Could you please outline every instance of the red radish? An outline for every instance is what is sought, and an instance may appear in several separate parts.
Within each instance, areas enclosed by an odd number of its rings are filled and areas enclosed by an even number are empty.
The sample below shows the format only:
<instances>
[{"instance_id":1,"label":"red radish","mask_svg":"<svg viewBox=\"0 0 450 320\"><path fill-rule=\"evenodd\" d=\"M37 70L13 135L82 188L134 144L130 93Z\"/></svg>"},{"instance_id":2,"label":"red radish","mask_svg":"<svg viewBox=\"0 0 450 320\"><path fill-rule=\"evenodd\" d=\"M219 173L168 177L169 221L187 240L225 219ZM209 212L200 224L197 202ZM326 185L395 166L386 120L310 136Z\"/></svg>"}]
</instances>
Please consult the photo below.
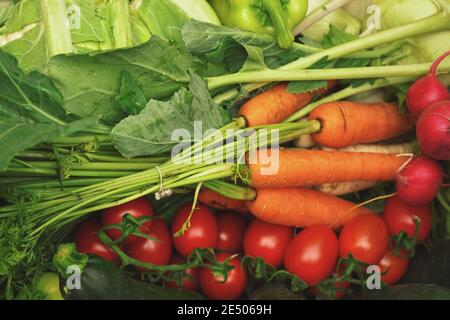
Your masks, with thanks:
<instances>
[{"instance_id":1,"label":"red radish","mask_svg":"<svg viewBox=\"0 0 450 320\"><path fill-rule=\"evenodd\" d=\"M408 107L412 114L419 116L427 107L436 102L446 100L450 100L450 94L446 87L439 81L436 75L438 66L444 59L450 55L450 50L437 59L431 68L428 75L417 80L410 88L407 94L407 101Z\"/></svg>"},{"instance_id":2,"label":"red radish","mask_svg":"<svg viewBox=\"0 0 450 320\"><path fill-rule=\"evenodd\" d=\"M444 173L442 168L438 161L432 159L424 156L413 159L403 170L401 170L396 177L396 189L400 199L409 205L414 206L419 206L431 203L436 196L442 185Z\"/></svg>"},{"instance_id":3,"label":"red radish","mask_svg":"<svg viewBox=\"0 0 450 320\"><path fill-rule=\"evenodd\" d=\"M420 146L423 152L434 159L447 161L450 160L450 100L445 101L441 101L433 104L422 113L417 123L416 131Z\"/></svg>"}]
</instances>

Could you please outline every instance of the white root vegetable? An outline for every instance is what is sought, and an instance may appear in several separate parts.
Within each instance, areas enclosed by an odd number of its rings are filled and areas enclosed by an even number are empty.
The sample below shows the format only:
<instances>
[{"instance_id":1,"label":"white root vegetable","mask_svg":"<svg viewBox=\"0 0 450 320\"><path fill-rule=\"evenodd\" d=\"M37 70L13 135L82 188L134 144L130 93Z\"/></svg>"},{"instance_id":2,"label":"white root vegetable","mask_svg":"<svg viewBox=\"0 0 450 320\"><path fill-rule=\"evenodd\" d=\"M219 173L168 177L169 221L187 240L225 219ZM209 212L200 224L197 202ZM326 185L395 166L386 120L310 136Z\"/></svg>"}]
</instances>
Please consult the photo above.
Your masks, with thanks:
<instances>
[{"instance_id":1,"label":"white root vegetable","mask_svg":"<svg viewBox=\"0 0 450 320\"><path fill-rule=\"evenodd\" d=\"M303 135L298 138L298 139L294 141L294 145L299 148L308 149L312 148L316 145L311 136L312 135Z\"/></svg>"},{"instance_id":2,"label":"white root vegetable","mask_svg":"<svg viewBox=\"0 0 450 320\"><path fill-rule=\"evenodd\" d=\"M393 145L357 145L351 146L337 150L329 148L322 148L323 150L347 152L360 152L373 153L396 154L408 154L414 152L410 144L395 144ZM351 181L353 182L335 183L323 184L317 188L322 192L338 196L347 194L357 192L368 189L374 186L379 182L375 181Z\"/></svg>"},{"instance_id":3,"label":"white root vegetable","mask_svg":"<svg viewBox=\"0 0 450 320\"><path fill-rule=\"evenodd\" d=\"M376 153L391 154L408 154L414 152L412 147L408 142L403 144L393 144L389 145L373 144L368 144L354 145L339 149L326 148L324 147L321 149L328 151L352 152Z\"/></svg>"}]
</instances>

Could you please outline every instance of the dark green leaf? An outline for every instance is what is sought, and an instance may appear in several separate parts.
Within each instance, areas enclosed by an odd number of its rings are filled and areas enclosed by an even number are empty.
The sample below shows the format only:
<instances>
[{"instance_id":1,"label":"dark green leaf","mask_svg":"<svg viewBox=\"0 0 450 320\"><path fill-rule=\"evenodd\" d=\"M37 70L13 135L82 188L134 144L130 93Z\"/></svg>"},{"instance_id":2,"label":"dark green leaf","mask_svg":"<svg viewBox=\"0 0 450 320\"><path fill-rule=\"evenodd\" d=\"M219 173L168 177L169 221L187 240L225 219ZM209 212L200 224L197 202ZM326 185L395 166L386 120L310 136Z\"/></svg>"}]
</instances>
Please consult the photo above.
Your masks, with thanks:
<instances>
[{"instance_id":1,"label":"dark green leaf","mask_svg":"<svg viewBox=\"0 0 450 320\"><path fill-rule=\"evenodd\" d=\"M28 148L30 148L47 141L51 138L68 136L74 133L84 131L93 128L97 122L91 118L71 122L64 126L55 124L45 123L32 123L9 118L9 119L0 119L0 145L2 149L0 153L0 171L6 169L13 157L18 153Z\"/></svg>"},{"instance_id":2,"label":"dark green leaf","mask_svg":"<svg viewBox=\"0 0 450 320\"><path fill-rule=\"evenodd\" d=\"M324 89L328 87L328 81L324 80L320 80L316 81L302 81L290 82L287 88L288 92L295 94L305 93L306 92L311 92L320 89Z\"/></svg>"},{"instance_id":3,"label":"dark green leaf","mask_svg":"<svg viewBox=\"0 0 450 320\"><path fill-rule=\"evenodd\" d=\"M176 130L183 130L183 133L188 132L193 142L195 135L199 135L212 128L219 128L231 120L229 113L213 103L205 82L199 77L192 73L189 91L184 88L180 89L169 101L150 100L144 110L138 115L129 117L123 120L113 129L111 135L115 146L125 157L134 157L144 155L160 154L171 150L179 141L173 139L173 135ZM201 121L201 127L196 126Z\"/></svg>"},{"instance_id":4,"label":"dark green leaf","mask_svg":"<svg viewBox=\"0 0 450 320\"><path fill-rule=\"evenodd\" d=\"M73 121L67 116L62 106L61 96L48 78L36 72L25 74L19 69L17 62L12 56L0 51L0 81L2 89L0 93L0 145L1 149L0 156L0 171L7 168L12 158L19 152L55 137L64 136L93 127L96 121L89 118L85 120Z\"/></svg>"},{"instance_id":5,"label":"dark green leaf","mask_svg":"<svg viewBox=\"0 0 450 320\"><path fill-rule=\"evenodd\" d=\"M127 114L135 115L141 112L144 108L147 102L144 94L140 88L136 80L128 71L122 71L122 85L120 89L120 94L115 98Z\"/></svg>"},{"instance_id":6,"label":"dark green leaf","mask_svg":"<svg viewBox=\"0 0 450 320\"><path fill-rule=\"evenodd\" d=\"M130 73L135 80L145 96L146 100L167 98L189 82L189 75L187 71L193 67L191 58L172 45L155 36L148 42L138 47L93 56L87 55L65 56L57 56L50 61L49 72L57 87L63 95L66 111L80 117L97 116L109 122L115 123L121 120L124 115L123 111L116 98L120 93L122 74L124 70Z\"/></svg>"},{"instance_id":7,"label":"dark green leaf","mask_svg":"<svg viewBox=\"0 0 450 320\"><path fill-rule=\"evenodd\" d=\"M184 25L182 31L182 36L188 50L193 54L203 56L207 59L216 63L222 62L227 65L230 72L237 72L243 67L247 68L250 64L252 69L268 67L275 68L295 60L304 55L302 52L295 48L288 50L281 49L276 43L276 39L270 36L243 31L237 28L214 25L194 20Z\"/></svg>"},{"instance_id":8,"label":"dark green leaf","mask_svg":"<svg viewBox=\"0 0 450 320\"><path fill-rule=\"evenodd\" d=\"M0 116L3 118L7 117L12 118L25 119L36 122L54 124L65 124L69 119L62 107L62 99L58 92L49 79L39 73L35 72L25 75L22 70L18 67L16 59L10 55L0 51L0 82L2 85L0 92Z\"/></svg>"},{"instance_id":9,"label":"dark green leaf","mask_svg":"<svg viewBox=\"0 0 450 320\"><path fill-rule=\"evenodd\" d=\"M330 27L330 31L325 35L321 43L322 47L326 48L330 48L358 39L357 35L350 34L345 32L338 29L332 25Z\"/></svg>"}]
</instances>

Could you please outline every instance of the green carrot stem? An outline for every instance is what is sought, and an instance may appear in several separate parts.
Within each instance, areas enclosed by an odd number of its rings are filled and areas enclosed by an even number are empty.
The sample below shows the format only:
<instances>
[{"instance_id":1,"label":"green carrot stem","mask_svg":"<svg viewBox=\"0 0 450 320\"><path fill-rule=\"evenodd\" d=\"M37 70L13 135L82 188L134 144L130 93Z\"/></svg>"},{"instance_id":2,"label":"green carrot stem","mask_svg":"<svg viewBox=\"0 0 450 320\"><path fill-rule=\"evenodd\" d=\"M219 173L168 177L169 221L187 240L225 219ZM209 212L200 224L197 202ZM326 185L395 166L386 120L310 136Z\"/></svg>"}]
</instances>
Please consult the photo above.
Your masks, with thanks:
<instances>
[{"instance_id":1,"label":"green carrot stem","mask_svg":"<svg viewBox=\"0 0 450 320\"><path fill-rule=\"evenodd\" d=\"M203 183L204 187L220 194L231 199L240 200L245 200L250 201L256 199L256 191L253 189L232 184L223 181L217 180L213 180L211 181L206 181Z\"/></svg>"},{"instance_id":2,"label":"green carrot stem","mask_svg":"<svg viewBox=\"0 0 450 320\"><path fill-rule=\"evenodd\" d=\"M351 86L344 89L335 93L329 95L323 98L312 103L293 114L284 121L286 122L291 122L296 121L305 117L317 107L325 103L334 101L338 101L357 94L389 86L396 84L408 83L415 80L413 78L388 78L384 79L379 79L372 83L367 83L357 87L353 87Z\"/></svg>"},{"instance_id":3,"label":"green carrot stem","mask_svg":"<svg viewBox=\"0 0 450 320\"><path fill-rule=\"evenodd\" d=\"M282 70L305 69L326 57L329 61L347 56L356 52L376 47L383 44L404 40L404 39L416 36L450 29L450 14L444 11L435 15L412 23L401 26L376 33L363 38L357 39L343 44L297 60L280 68Z\"/></svg>"},{"instance_id":4,"label":"green carrot stem","mask_svg":"<svg viewBox=\"0 0 450 320\"><path fill-rule=\"evenodd\" d=\"M448 12L444 11L430 17L402 26L379 32L375 34L336 46L299 59L281 67L277 70L295 70L306 69L310 67L315 63L325 58L329 60L333 60L345 57L363 50L376 47L384 44L398 42L407 38L429 33L446 30L450 29L450 18ZM250 83L242 86L241 90L236 89L232 89L215 97L214 101L220 104L238 97L242 90L249 92L256 90L268 84L266 79L262 78L256 83Z\"/></svg>"},{"instance_id":5,"label":"green carrot stem","mask_svg":"<svg viewBox=\"0 0 450 320\"><path fill-rule=\"evenodd\" d=\"M92 143L107 143L111 142L111 140L109 136L105 135L94 135L90 136L70 137L55 138L49 139L48 143L52 144L71 145L81 144Z\"/></svg>"},{"instance_id":6,"label":"green carrot stem","mask_svg":"<svg viewBox=\"0 0 450 320\"><path fill-rule=\"evenodd\" d=\"M293 70L267 70L234 74L218 77L213 77L208 79L208 87L212 90L228 85L239 83L249 83L257 81L261 79L272 82L283 81L305 81L328 80L363 79L369 78L392 77L417 77L428 73L431 64L425 63L423 64L389 66L350 68L319 69ZM450 62L441 64L440 72L450 72Z\"/></svg>"}]
</instances>

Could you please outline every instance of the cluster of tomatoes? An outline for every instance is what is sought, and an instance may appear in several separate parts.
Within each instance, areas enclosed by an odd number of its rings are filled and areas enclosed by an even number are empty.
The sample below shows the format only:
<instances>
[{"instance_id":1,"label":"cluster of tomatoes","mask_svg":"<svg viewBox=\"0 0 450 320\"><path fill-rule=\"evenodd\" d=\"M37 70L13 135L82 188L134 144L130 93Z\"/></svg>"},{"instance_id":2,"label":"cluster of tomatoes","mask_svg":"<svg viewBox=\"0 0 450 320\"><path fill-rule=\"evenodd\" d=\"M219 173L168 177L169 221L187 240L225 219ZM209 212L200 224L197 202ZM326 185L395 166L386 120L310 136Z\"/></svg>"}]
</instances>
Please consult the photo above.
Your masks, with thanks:
<instances>
[{"instance_id":1,"label":"cluster of tomatoes","mask_svg":"<svg viewBox=\"0 0 450 320\"><path fill-rule=\"evenodd\" d=\"M400 280L406 271L409 263L409 253L403 249L397 255L389 244L391 237L403 233L420 241L426 239L430 232L432 215L429 207L409 207L396 196L388 200L383 215L370 214L357 216L338 232L326 226L312 226L299 231L294 228L270 224L242 213L224 211L216 214L206 206L198 204L190 220L190 227L181 235L177 234L191 214L192 202L179 208L170 227L161 219L155 217L150 202L144 197L125 204L105 210L98 219L92 218L80 224L75 231L74 238L78 251L83 253L94 254L113 262L119 263L119 258L114 251L99 239L98 232L103 226L121 223L124 216L129 214L136 218L145 217L154 217L141 225L140 230L151 238L144 238L133 235L128 236L120 246L127 255L140 261L156 265L183 264L195 248L209 248L215 250L217 261L224 262L227 258L233 267L225 281L222 274L215 274L211 269L199 267L186 270L187 277L183 277L182 283L171 280L163 285L170 287L179 287L189 290L199 290L210 299L230 300L242 297L247 286L249 276L246 267L241 264L242 256L258 257L276 269L283 268L292 274L297 276L312 288L312 292L317 295L318 291L315 286L335 275L339 258L353 257L366 265L379 265L382 273L381 279L387 284L393 284ZM342 297L350 286L349 282L337 282L332 285L337 288L336 297ZM121 235L120 229L107 229L107 234L113 240L119 239Z\"/></svg>"}]
</instances>

